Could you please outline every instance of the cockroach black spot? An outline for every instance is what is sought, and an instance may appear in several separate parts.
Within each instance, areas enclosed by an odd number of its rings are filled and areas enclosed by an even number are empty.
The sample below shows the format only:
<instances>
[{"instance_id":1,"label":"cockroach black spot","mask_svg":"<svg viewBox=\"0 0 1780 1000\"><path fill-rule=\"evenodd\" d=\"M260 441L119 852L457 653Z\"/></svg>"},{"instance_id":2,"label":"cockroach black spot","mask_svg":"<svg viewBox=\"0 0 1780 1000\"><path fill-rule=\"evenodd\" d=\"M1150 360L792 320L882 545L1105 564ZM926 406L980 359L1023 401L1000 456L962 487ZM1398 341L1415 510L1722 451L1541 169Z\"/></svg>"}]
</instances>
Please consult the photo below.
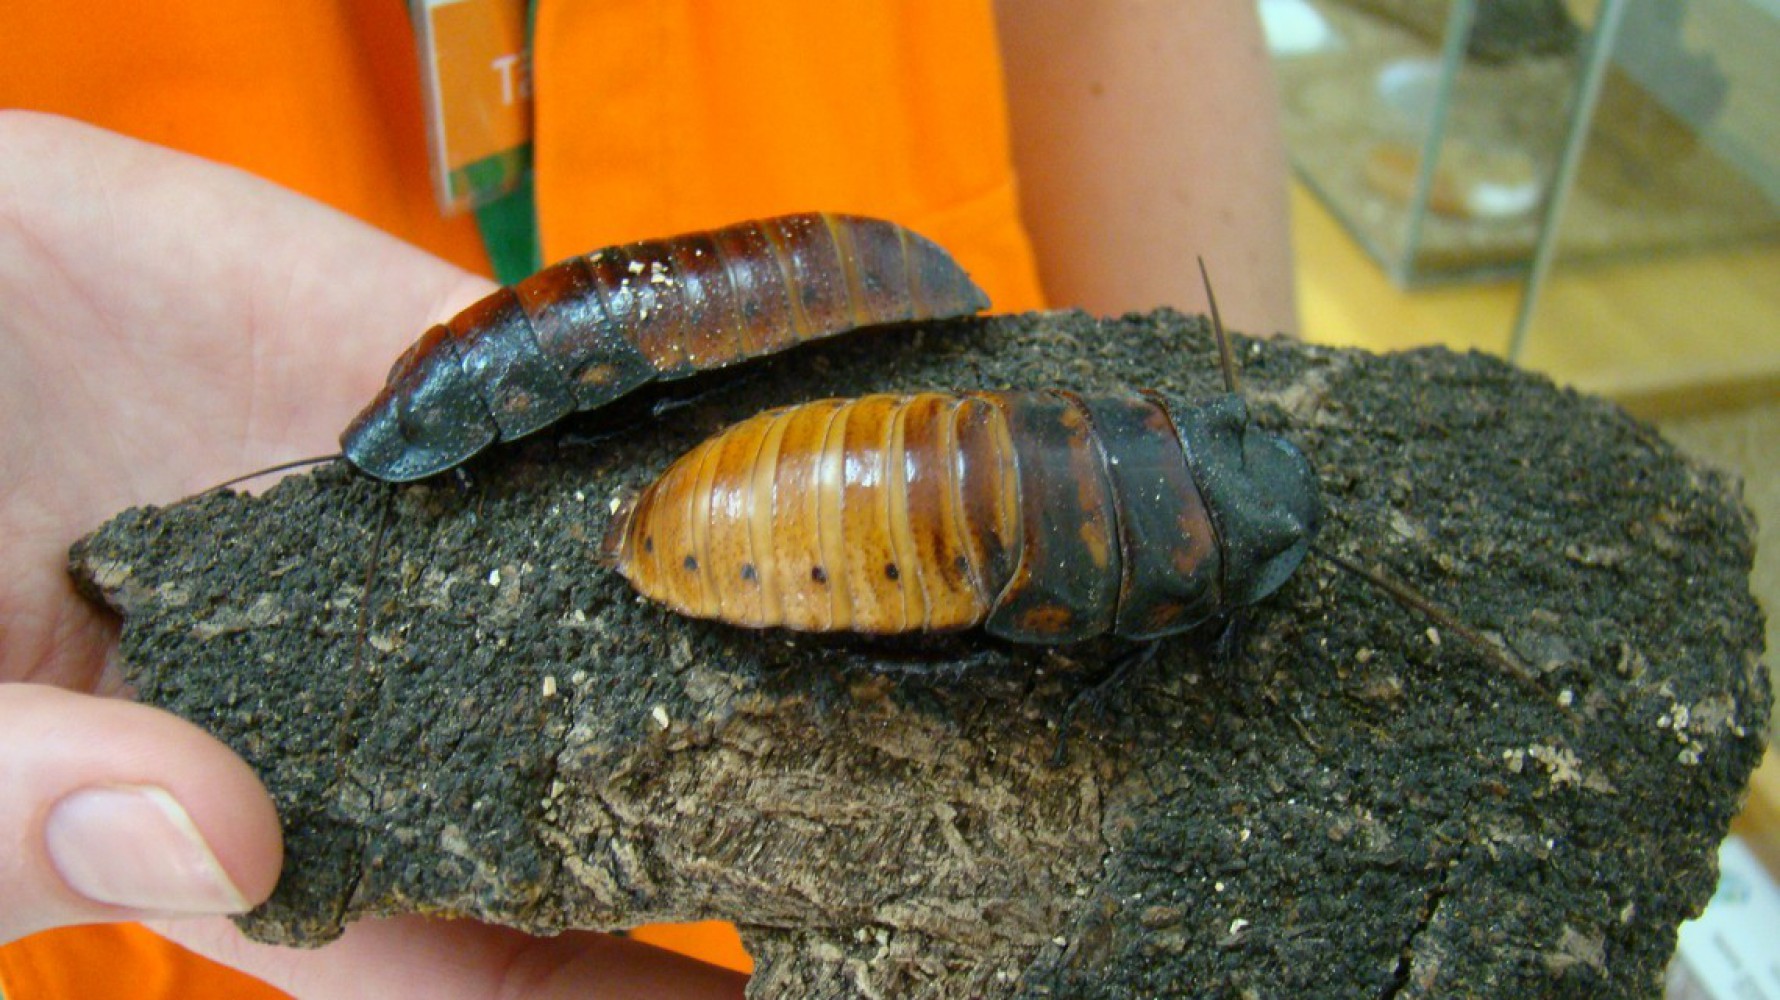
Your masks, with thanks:
<instances>
[{"instance_id":1,"label":"cockroach black spot","mask_svg":"<svg viewBox=\"0 0 1780 1000\"><path fill-rule=\"evenodd\" d=\"M900 572L897 566L893 563L886 564L884 571L886 578L893 581L898 580L900 576Z\"/></svg>"},{"instance_id":2,"label":"cockroach black spot","mask_svg":"<svg viewBox=\"0 0 1780 1000\"><path fill-rule=\"evenodd\" d=\"M757 571L752 563L744 563L740 570L740 576L744 581L753 582L757 579Z\"/></svg>"},{"instance_id":3,"label":"cockroach black spot","mask_svg":"<svg viewBox=\"0 0 1780 1000\"><path fill-rule=\"evenodd\" d=\"M811 570L811 580L818 584L826 584L828 579L827 574L823 567L819 566L813 566Z\"/></svg>"},{"instance_id":4,"label":"cockroach black spot","mask_svg":"<svg viewBox=\"0 0 1780 1000\"><path fill-rule=\"evenodd\" d=\"M653 539L652 536L647 536L643 542L643 550L647 553L653 553L654 549Z\"/></svg>"},{"instance_id":5,"label":"cockroach black spot","mask_svg":"<svg viewBox=\"0 0 1780 1000\"><path fill-rule=\"evenodd\" d=\"M684 568L688 571L695 572L698 570L698 561L694 555L688 554L683 561Z\"/></svg>"}]
</instances>

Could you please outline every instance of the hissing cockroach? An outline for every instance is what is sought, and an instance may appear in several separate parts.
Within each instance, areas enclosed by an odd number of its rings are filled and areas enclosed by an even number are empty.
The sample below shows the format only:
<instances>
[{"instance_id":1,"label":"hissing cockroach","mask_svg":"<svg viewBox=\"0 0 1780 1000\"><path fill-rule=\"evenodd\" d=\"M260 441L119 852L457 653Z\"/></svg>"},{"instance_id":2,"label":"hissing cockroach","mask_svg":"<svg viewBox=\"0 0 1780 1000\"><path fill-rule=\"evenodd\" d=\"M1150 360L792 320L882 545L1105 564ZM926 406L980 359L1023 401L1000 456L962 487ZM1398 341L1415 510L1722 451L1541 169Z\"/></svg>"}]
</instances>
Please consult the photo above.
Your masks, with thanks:
<instances>
[{"instance_id":1,"label":"hissing cockroach","mask_svg":"<svg viewBox=\"0 0 1780 1000\"><path fill-rule=\"evenodd\" d=\"M600 555L644 595L681 613L743 626L885 634L982 628L991 635L1019 642L1063 643L1109 634L1146 643L1124 665L1148 659L1157 640L1253 605L1278 589L1312 553L1452 631L1523 682L1531 676L1525 665L1417 590L1313 544L1323 515L1317 476L1296 445L1251 423L1211 288L1205 279L1226 393L1200 406L1175 411L1151 391L1080 394L1060 389L872 396L824 400L766 411L715 435L676 461L648 487L613 511Z\"/></svg>"},{"instance_id":2,"label":"hissing cockroach","mask_svg":"<svg viewBox=\"0 0 1780 1000\"><path fill-rule=\"evenodd\" d=\"M1144 641L1175 633L1267 597L1291 575L1307 554L1321 515L1317 481L1305 457L1286 439L1256 429L1235 393L1177 413L1150 392L1083 395L1061 390L832 398L766 412L725 430L687 453L613 518L603 546L604 557L644 595L685 614L748 626L885 634L983 627L991 635L1022 642L1064 643L1106 633Z\"/></svg>"},{"instance_id":3,"label":"hissing cockroach","mask_svg":"<svg viewBox=\"0 0 1780 1000\"><path fill-rule=\"evenodd\" d=\"M379 480L410 481L455 467L493 442L527 435L573 412L602 406L653 380L680 378L860 327L966 315L988 308L988 299L943 248L900 226L876 219L823 213L803 213L731 225L724 228L610 248L560 262L509 288L503 288L428 331L396 361L380 394L349 424L341 439L343 457Z\"/></svg>"}]
</instances>

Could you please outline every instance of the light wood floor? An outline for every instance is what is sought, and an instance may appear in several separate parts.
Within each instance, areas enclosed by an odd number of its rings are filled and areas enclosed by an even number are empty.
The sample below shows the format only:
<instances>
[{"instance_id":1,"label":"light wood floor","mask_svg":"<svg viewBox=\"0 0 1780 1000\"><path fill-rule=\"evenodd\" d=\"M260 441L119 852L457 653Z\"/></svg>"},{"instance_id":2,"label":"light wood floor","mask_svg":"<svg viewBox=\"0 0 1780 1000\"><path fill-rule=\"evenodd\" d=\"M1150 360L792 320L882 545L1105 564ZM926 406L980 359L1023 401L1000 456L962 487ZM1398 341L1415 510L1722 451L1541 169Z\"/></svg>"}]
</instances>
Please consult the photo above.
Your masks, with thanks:
<instances>
[{"instance_id":1,"label":"light wood floor","mask_svg":"<svg viewBox=\"0 0 1780 1000\"><path fill-rule=\"evenodd\" d=\"M1568 385L1616 399L1638 414L1654 417L1780 397L1780 246L1771 245L1670 255L1654 260L1555 269L1531 328L1523 364ZM1297 286L1304 337L1314 342L1390 350L1433 344L1505 355L1520 301L1520 283L1458 285L1406 293L1395 287L1305 187L1293 185L1294 245L1299 263Z\"/></svg>"},{"instance_id":2,"label":"light wood floor","mask_svg":"<svg viewBox=\"0 0 1780 1000\"><path fill-rule=\"evenodd\" d=\"M1554 272L1521 363L1566 384L1613 398L1640 415L1656 420L1681 447L1740 472L1749 481L1746 493L1764 529L1758 548L1757 594L1772 619L1780 615L1780 587L1773 567L1780 566L1780 504L1761 499L1780 494L1780 247L1770 246L1670 256L1652 261L1598 265L1574 272ZM1306 188L1294 185L1294 234L1301 327L1308 341L1386 351L1431 344L1505 354L1520 298L1519 284L1465 285L1409 292L1397 289ZM1780 752L1770 751L1753 782L1749 803L1734 827L1780 878ZM1776 659L1776 626L1770 621L1768 663Z\"/></svg>"}]
</instances>

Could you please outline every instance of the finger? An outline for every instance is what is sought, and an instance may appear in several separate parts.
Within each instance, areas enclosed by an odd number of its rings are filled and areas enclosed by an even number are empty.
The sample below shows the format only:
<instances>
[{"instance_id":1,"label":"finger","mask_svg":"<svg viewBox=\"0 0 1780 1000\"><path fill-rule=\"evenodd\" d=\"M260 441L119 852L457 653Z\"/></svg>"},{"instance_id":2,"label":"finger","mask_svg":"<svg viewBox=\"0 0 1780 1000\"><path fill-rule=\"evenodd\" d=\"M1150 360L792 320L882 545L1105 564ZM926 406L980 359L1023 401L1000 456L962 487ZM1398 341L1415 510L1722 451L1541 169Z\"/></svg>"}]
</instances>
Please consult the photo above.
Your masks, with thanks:
<instances>
[{"instance_id":1,"label":"finger","mask_svg":"<svg viewBox=\"0 0 1780 1000\"><path fill-rule=\"evenodd\" d=\"M0 900L0 943L54 926L157 916L241 912L270 893L283 860L276 811L263 787L244 762L221 743L189 723L153 708L29 684L0 684Z\"/></svg>"},{"instance_id":2,"label":"finger","mask_svg":"<svg viewBox=\"0 0 1780 1000\"><path fill-rule=\"evenodd\" d=\"M185 947L256 976L296 996L352 998L423 994L434 1000L488 1000L495 997L522 996L536 1000L571 998L671 997L692 1000L742 997L746 976L643 943L594 932L569 932L552 937L538 937L474 922L405 917L354 923L339 940L316 950L297 950L249 942L231 925L222 921L185 922L151 925Z\"/></svg>"}]
</instances>

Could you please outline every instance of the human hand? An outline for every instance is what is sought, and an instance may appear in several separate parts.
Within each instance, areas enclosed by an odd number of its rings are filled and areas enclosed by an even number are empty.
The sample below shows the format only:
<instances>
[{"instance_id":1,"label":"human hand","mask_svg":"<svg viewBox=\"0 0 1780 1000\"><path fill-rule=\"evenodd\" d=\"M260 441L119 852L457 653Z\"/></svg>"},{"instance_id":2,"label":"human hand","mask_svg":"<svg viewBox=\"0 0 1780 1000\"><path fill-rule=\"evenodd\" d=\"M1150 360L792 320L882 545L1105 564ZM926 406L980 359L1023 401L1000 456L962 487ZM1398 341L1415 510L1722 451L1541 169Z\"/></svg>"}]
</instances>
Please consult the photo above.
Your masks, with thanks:
<instances>
[{"instance_id":1,"label":"human hand","mask_svg":"<svg viewBox=\"0 0 1780 1000\"><path fill-rule=\"evenodd\" d=\"M224 745L181 718L116 698L115 625L74 593L64 568L69 544L127 505L171 502L221 480L283 460L334 450L337 432L379 385L390 360L423 329L488 291L489 283L337 213L242 173L60 119L0 110L0 388L0 819L0 942L71 923L239 912L269 895L282 863L280 832L271 801L253 772ZM303 952L249 944L223 919L156 922L161 932L289 990L337 996L415 992L451 998L506 994L737 996L742 977L633 942L588 932L543 939L478 924L410 918L356 923L335 945Z\"/></svg>"}]
</instances>

